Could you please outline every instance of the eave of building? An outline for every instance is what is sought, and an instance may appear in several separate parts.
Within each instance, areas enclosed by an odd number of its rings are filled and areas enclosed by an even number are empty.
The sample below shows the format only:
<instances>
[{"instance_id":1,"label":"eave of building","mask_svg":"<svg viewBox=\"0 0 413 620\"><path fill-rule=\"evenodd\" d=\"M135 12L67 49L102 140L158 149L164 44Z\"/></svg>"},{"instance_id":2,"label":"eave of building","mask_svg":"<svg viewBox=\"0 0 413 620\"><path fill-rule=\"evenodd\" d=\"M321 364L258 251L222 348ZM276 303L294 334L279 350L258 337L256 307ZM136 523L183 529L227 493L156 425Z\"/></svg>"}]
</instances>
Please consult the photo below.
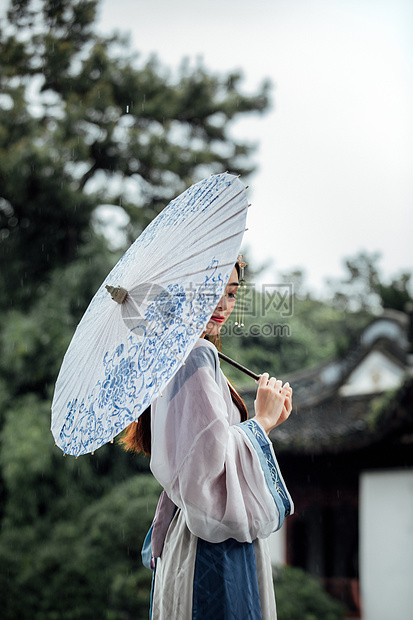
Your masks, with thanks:
<instances>
[{"instance_id":1,"label":"eave of building","mask_svg":"<svg viewBox=\"0 0 413 620\"><path fill-rule=\"evenodd\" d=\"M277 450L298 454L335 453L353 450L372 445L386 439L407 445L413 436L413 368L406 335L406 314L393 312L376 319L364 330L357 345L350 349L343 358L331 361L316 368L300 371L288 377L293 389L293 412L286 423L272 431L271 437ZM256 390L246 392L242 395L251 412ZM393 334L394 340L385 336Z\"/></svg>"}]
</instances>

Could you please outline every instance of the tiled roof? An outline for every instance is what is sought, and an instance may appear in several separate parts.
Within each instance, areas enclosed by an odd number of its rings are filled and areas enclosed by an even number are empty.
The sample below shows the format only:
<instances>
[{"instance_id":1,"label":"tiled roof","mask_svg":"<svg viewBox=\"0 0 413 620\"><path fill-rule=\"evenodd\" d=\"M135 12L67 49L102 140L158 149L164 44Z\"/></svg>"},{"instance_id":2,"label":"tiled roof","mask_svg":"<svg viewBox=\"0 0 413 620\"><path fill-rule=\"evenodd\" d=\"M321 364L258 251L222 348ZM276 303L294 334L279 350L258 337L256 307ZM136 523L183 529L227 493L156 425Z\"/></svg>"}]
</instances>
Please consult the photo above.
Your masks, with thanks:
<instances>
[{"instance_id":1,"label":"tiled roof","mask_svg":"<svg viewBox=\"0 0 413 620\"><path fill-rule=\"evenodd\" d=\"M413 441L413 379L411 358L407 338L407 316L401 313L387 313L372 322L360 336L359 343L340 359L334 360L315 369L299 371L288 378L293 388L293 411L288 421L272 431L271 437L277 450L293 453L304 453L341 452L376 443L386 438L390 441ZM372 351L379 351L405 379L396 389L384 392L377 391L365 394L339 395L340 387L345 384L351 374ZM253 411L254 391L242 393L250 412Z\"/></svg>"}]
</instances>

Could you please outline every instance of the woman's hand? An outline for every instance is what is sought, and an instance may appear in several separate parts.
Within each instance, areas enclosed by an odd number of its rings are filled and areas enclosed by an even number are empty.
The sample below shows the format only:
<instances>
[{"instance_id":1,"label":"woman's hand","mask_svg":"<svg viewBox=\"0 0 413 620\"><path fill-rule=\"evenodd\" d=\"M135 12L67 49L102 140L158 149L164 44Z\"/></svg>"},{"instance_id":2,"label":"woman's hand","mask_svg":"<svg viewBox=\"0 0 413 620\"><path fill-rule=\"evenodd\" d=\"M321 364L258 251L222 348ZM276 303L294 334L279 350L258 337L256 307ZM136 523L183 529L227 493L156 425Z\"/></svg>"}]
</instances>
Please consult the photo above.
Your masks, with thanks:
<instances>
[{"instance_id":1,"label":"woman's hand","mask_svg":"<svg viewBox=\"0 0 413 620\"><path fill-rule=\"evenodd\" d=\"M254 405L255 407L255 418L263 427L267 433L274 428L286 420L290 415L292 408L292 390L288 382L282 385L282 381L269 377L268 373L263 373L258 381L258 386L256 398Z\"/></svg>"}]
</instances>

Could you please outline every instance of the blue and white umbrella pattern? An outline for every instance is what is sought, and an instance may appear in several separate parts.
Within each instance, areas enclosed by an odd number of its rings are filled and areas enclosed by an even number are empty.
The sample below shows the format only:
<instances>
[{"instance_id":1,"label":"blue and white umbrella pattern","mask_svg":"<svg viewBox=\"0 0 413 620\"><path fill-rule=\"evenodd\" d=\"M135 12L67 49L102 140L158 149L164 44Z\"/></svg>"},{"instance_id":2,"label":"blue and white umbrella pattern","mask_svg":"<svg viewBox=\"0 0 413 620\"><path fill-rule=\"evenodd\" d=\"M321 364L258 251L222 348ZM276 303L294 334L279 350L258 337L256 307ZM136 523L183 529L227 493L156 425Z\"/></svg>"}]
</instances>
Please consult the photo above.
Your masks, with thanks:
<instances>
[{"instance_id":1,"label":"blue and white umbrella pattern","mask_svg":"<svg viewBox=\"0 0 413 620\"><path fill-rule=\"evenodd\" d=\"M76 456L92 452L109 442L140 415L162 391L181 366L206 326L223 292L236 260L244 233L248 206L245 188L237 176L226 173L212 176L192 186L174 200L152 221L115 266L96 293L77 328L64 358L56 384L52 407L52 433L56 443L64 453Z\"/></svg>"}]
</instances>

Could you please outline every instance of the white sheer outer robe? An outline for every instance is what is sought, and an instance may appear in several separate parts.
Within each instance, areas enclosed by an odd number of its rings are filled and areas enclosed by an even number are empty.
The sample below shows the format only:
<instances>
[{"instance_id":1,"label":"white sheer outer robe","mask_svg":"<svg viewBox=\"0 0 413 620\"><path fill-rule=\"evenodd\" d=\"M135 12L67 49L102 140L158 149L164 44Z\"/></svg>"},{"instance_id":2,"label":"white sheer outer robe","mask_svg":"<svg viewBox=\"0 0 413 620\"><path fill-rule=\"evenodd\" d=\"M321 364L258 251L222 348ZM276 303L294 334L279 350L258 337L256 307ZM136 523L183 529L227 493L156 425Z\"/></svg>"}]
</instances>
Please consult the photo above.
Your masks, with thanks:
<instances>
[{"instance_id":1,"label":"white sheer outer robe","mask_svg":"<svg viewBox=\"0 0 413 620\"><path fill-rule=\"evenodd\" d=\"M164 392L152 406L152 445L151 470L164 488L149 538L152 556L157 557L151 611L151 620L218 620L223 617L227 620L274 620L276 615L270 558L265 538L281 526L284 516L292 512L293 504L281 476L270 441L260 425L252 420L240 423L240 414L231 397L227 382L220 369L216 349L210 342L200 339L190 354L186 362Z\"/></svg>"},{"instance_id":2,"label":"white sheer outer robe","mask_svg":"<svg viewBox=\"0 0 413 620\"><path fill-rule=\"evenodd\" d=\"M232 401L227 382L220 368L216 348L207 341L200 339L188 357L186 363L152 406L152 447L151 470L174 504L183 511L188 528L193 534L211 542L221 542L231 537L240 542L250 542L257 538L266 538L281 525L280 513L270 491L262 469L259 456L241 425L239 411Z\"/></svg>"}]
</instances>

